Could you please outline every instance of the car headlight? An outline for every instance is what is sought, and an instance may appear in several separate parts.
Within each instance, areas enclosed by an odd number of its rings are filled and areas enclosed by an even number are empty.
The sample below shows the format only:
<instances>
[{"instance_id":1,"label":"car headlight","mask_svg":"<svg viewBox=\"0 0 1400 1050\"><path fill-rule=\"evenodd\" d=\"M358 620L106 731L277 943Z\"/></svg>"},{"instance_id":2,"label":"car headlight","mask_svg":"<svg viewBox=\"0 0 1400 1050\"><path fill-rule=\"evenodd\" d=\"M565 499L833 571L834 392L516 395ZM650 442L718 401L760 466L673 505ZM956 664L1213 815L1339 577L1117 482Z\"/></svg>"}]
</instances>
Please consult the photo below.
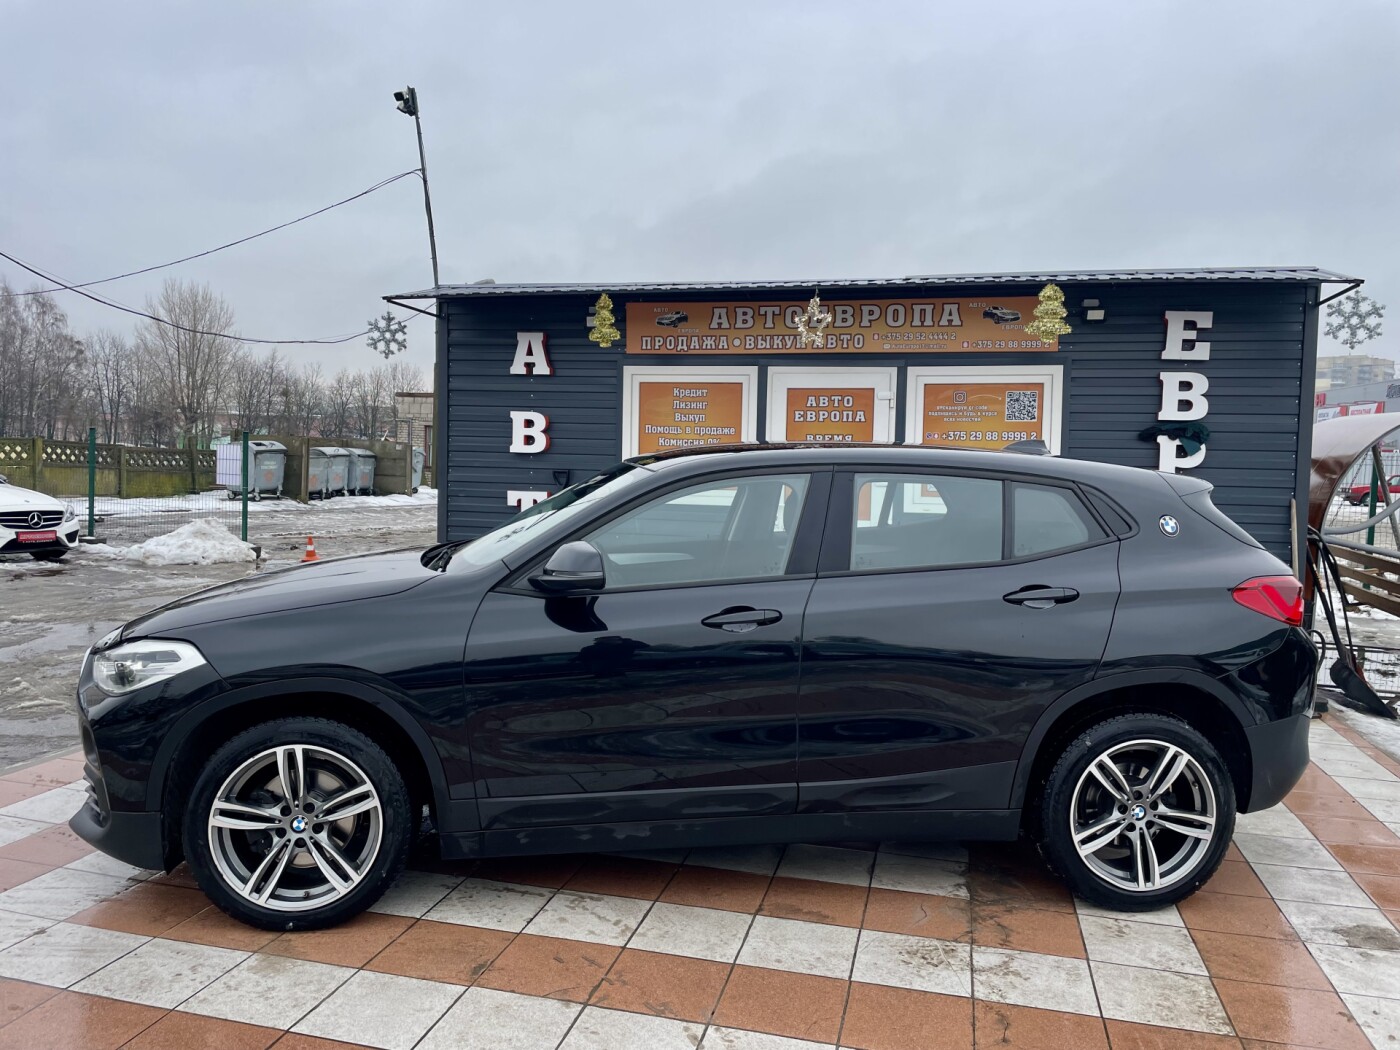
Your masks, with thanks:
<instances>
[{"instance_id":1,"label":"car headlight","mask_svg":"<svg viewBox=\"0 0 1400 1050\"><path fill-rule=\"evenodd\" d=\"M66 505L63 521L66 523L77 519L78 515L74 508L70 505Z\"/></svg>"},{"instance_id":2,"label":"car headlight","mask_svg":"<svg viewBox=\"0 0 1400 1050\"><path fill-rule=\"evenodd\" d=\"M207 664L199 650L188 643L155 639L146 639L119 645L109 650L93 653L91 669L93 681L102 692L115 697Z\"/></svg>"}]
</instances>

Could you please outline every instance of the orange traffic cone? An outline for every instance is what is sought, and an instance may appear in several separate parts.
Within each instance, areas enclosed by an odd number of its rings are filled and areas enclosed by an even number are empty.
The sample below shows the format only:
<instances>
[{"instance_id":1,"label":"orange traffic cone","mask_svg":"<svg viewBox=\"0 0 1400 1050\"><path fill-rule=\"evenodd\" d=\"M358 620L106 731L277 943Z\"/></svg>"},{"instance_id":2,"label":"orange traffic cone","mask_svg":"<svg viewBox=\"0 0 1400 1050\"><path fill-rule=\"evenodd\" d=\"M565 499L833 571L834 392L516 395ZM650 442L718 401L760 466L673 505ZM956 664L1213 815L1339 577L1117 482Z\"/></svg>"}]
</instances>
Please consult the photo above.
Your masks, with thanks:
<instances>
[{"instance_id":1,"label":"orange traffic cone","mask_svg":"<svg viewBox=\"0 0 1400 1050\"><path fill-rule=\"evenodd\" d=\"M305 553L302 562L312 562L320 560L316 552L314 538L313 536L308 536L307 539Z\"/></svg>"}]
</instances>

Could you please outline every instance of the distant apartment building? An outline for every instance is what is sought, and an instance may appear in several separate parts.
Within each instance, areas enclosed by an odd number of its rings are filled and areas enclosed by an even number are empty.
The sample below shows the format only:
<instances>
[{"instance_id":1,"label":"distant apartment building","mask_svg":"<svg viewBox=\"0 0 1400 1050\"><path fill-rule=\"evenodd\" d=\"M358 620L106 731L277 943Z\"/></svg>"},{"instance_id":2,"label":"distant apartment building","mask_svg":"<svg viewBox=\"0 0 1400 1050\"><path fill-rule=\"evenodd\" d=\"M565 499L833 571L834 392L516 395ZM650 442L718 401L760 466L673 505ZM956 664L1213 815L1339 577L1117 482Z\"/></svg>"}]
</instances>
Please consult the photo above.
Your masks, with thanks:
<instances>
[{"instance_id":1,"label":"distant apartment building","mask_svg":"<svg viewBox=\"0 0 1400 1050\"><path fill-rule=\"evenodd\" d=\"M1349 387L1392 380L1397 372L1395 359L1363 355L1319 356L1317 363L1318 391L1339 387Z\"/></svg>"}]
</instances>

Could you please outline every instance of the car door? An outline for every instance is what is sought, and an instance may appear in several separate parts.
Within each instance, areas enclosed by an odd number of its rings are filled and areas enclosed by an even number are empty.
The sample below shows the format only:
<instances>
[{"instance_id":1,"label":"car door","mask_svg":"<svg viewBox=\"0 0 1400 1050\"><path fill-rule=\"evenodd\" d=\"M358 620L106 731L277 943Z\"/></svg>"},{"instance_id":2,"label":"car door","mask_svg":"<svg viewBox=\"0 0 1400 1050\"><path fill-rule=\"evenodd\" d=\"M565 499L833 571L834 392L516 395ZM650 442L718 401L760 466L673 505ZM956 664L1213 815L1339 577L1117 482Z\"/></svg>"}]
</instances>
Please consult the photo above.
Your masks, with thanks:
<instances>
[{"instance_id":1,"label":"car door","mask_svg":"<svg viewBox=\"0 0 1400 1050\"><path fill-rule=\"evenodd\" d=\"M1059 696L1094 677L1105 648L1119 591L1116 542L1073 485L1020 481L985 475L872 469L836 475L819 572L804 620L804 661L799 720L799 811L898 809L997 809L1005 806L1020 747L1036 717Z\"/></svg>"},{"instance_id":2,"label":"car door","mask_svg":"<svg viewBox=\"0 0 1400 1050\"><path fill-rule=\"evenodd\" d=\"M592 543L603 555L607 582L600 592L548 597L528 585L534 564L488 594L473 621L466 648L466 716L483 829L782 813L796 806L796 722L802 614L811 590L831 473L777 472L721 476L679 484L569 535Z\"/></svg>"}]
</instances>

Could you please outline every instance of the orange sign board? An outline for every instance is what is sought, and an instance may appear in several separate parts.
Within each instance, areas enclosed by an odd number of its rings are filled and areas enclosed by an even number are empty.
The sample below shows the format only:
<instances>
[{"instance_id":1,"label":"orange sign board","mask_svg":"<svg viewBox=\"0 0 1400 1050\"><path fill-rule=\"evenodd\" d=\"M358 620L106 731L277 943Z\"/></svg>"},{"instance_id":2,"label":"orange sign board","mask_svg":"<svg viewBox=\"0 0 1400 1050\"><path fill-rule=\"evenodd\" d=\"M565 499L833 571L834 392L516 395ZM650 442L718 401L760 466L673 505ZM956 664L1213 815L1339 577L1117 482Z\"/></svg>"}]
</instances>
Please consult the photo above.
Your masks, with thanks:
<instances>
[{"instance_id":1,"label":"orange sign board","mask_svg":"<svg viewBox=\"0 0 1400 1050\"><path fill-rule=\"evenodd\" d=\"M741 441L743 432L743 384L739 382L640 382L637 389L637 454L644 454L697 445L733 444Z\"/></svg>"},{"instance_id":2,"label":"orange sign board","mask_svg":"<svg viewBox=\"0 0 1400 1050\"><path fill-rule=\"evenodd\" d=\"M799 442L873 442L874 436L875 390L869 387L845 388L791 388L787 391L785 440Z\"/></svg>"},{"instance_id":3,"label":"orange sign board","mask_svg":"<svg viewBox=\"0 0 1400 1050\"><path fill-rule=\"evenodd\" d=\"M998 450L1018 440L1047 440L1045 429L1046 383L1033 381L979 382L951 384L927 383L921 389L921 443L927 444Z\"/></svg>"},{"instance_id":4,"label":"orange sign board","mask_svg":"<svg viewBox=\"0 0 1400 1050\"><path fill-rule=\"evenodd\" d=\"M825 352L932 353L1026 351L1055 351L1057 340L1045 341L1026 336L1024 329L1039 301L1033 296L983 299L881 299L823 303L832 316L819 347L801 346L797 318L806 311L806 302L631 302L626 307L626 352L630 354L677 354L724 355L767 353L816 353Z\"/></svg>"}]
</instances>

